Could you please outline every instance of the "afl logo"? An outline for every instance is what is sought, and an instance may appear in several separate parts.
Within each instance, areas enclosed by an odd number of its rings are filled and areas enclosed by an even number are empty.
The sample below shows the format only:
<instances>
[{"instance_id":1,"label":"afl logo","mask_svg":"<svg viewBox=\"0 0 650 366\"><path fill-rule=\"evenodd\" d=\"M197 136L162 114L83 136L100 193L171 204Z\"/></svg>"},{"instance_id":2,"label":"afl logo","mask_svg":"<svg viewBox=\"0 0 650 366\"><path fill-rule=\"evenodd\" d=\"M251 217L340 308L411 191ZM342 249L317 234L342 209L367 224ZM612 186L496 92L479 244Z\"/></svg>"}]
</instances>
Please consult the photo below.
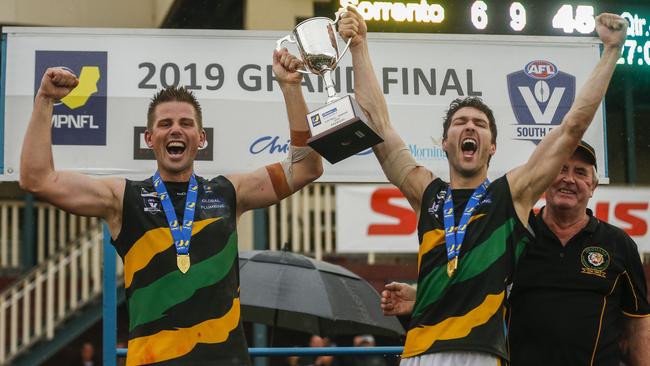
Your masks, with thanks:
<instances>
[{"instance_id":1,"label":"afl logo","mask_svg":"<svg viewBox=\"0 0 650 366\"><path fill-rule=\"evenodd\" d=\"M550 79L556 76L558 71L557 67L552 63L548 61L542 60L536 60L530 62L525 66L524 70L527 75L535 79L542 80Z\"/></svg>"}]
</instances>

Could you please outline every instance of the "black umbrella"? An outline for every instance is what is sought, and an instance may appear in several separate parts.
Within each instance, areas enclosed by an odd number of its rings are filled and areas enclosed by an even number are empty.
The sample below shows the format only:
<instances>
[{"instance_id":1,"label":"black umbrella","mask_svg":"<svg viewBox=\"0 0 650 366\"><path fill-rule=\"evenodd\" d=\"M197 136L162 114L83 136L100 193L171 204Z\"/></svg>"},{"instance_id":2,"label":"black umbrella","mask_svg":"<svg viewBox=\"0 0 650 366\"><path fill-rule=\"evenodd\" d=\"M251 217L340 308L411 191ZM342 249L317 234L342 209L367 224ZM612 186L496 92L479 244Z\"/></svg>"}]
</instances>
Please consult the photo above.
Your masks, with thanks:
<instances>
[{"instance_id":1,"label":"black umbrella","mask_svg":"<svg viewBox=\"0 0 650 366\"><path fill-rule=\"evenodd\" d=\"M283 250L284 251L248 251L239 253L241 292L242 320L296 330L325 336L367 334L397 337L404 334L404 329L396 318L384 316L380 308L380 296L370 284L355 274L342 267Z\"/></svg>"}]
</instances>

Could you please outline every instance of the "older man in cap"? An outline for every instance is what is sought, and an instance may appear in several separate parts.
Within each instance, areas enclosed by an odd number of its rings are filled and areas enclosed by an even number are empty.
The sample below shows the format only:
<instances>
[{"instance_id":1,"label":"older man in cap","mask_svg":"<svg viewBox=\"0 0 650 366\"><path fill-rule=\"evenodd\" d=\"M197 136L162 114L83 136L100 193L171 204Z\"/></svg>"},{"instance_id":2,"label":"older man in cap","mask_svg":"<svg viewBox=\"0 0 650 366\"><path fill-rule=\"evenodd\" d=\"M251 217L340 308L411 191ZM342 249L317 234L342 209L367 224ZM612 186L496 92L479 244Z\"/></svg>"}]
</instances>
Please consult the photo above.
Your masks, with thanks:
<instances>
[{"instance_id":1,"label":"older man in cap","mask_svg":"<svg viewBox=\"0 0 650 366\"><path fill-rule=\"evenodd\" d=\"M634 365L650 365L650 310L644 273L636 244L624 231L594 217L587 205L598 183L596 160L593 148L583 140L546 192L546 206L530 221L536 236L535 244L527 248L518 265L510 298L509 340L511 365L619 365L621 358L618 342L626 332L629 346L629 362Z\"/></svg>"}]
</instances>

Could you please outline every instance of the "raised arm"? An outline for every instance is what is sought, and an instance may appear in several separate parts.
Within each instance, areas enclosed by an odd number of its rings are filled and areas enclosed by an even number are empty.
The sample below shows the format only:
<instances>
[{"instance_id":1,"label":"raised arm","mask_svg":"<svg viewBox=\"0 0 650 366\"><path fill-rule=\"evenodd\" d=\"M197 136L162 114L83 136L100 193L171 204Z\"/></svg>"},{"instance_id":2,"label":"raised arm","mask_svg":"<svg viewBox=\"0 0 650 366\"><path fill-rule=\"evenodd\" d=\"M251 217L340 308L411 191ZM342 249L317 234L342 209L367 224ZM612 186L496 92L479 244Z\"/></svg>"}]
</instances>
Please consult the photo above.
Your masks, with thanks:
<instances>
[{"instance_id":1,"label":"raised arm","mask_svg":"<svg viewBox=\"0 0 650 366\"><path fill-rule=\"evenodd\" d=\"M51 129L51 124L54 102L64 97L72 91L78 84L78 79L68 71L58 68L49 68L42 77L41 84L34 101L33 112L24 138L20 166L20 185L22 189L31 193L63 210L76 215L100 217L107 221L112 235L116 237L119 232L121 224L121 212L123 192L125 183L123 179L95 179L79 173L69 172L60 172L55 170L52 156Z\"/></svg>"},{"instance_id":2,"label":"raised arm","mask_svg":"<svg viewBox=\"0 0 650 366\"><path fill-rule=\"evenodd\" d=\"M563 165L573 153L586 130L589 126L604 96L621 52L621 48L626 36L627 21L618 15L610 14L601 14L596 19L598 34L604 45L604 49L600 60L577 96L569 111L560 125L552 130L540 143L536 148L527 163L509 172L508 179L517 213L522 222L527 222L528 212L557 175Z\"/></svg>"},{"instance_id":3,"label":"raised arm","mask_svg":"<svg viewBox=\"0 0 650 366\"><path fill-rule=\"evenodd\" d=\"M235 174L228 177L233 183L237 192L237 209L238 215L250 209L265 207L276 203L317 179L321 175L323 170L321 157L305 144L310 134L306 119L307 107L302 92L301 86L302 74L296 71L303 63L288 53L285 48L280 51L274 51L273 58L273 70L282 91L286 105L290 129L291 143L287 158L283 161L260 168L250 173L242 174Z\"/></svg>"},{"instance_id":4,"label":"raised arm","mask_svg":"<svg viewBox=\"0 0 650 366\"><path fill-rule=\"evenodd\" d=\"M350 49L353 59L355 97L359 104L365 112L374 128L384 140L384 142L374 146L373 150L388 180L400 189L416 212L419 212L422 195L427 185L435 178L432 172L417 164L403 141L391 124L385 99L373 69L367 43L367 28L363 18L354 7L348 7L346 12L342 14L339 24L339 32L345 38L351 38Z\"/></svg>"}]
</instances>

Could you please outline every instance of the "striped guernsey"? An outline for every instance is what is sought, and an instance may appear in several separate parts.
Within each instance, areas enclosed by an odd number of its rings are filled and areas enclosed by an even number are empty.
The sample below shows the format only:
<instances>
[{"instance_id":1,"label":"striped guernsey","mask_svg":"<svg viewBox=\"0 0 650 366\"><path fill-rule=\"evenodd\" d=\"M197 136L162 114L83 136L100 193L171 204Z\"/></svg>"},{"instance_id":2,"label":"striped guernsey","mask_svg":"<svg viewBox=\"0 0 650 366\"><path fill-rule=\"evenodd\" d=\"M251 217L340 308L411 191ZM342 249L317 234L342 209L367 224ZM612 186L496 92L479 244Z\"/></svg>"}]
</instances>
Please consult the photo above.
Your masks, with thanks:
<instances>
[{"instance_id":1,"label":"striped guernsey","mask_svg":"<svg viewBox=\"0 0 650 366\"><path fill-rule=\"evenodd\" d=\"M443 218L443 202L449 185L437 178L424 190L418 225L418 233L420 244L418 258L418 283L416 300L404 349L403 358L444 351L463 351L486 352L507 360L504 321L504 299L507 286L510 282L516 260L530 239L529 234L516 215L507 179L503 176L489 185L486 195L476 208L469 222L461 250L456 273L450 278L447 273L447 259ZM455 221L456 226L468 200L474 189L453 190Z\"/></svg>"},{"instance_id":2,"label":"striped guernsey","mask_svg":"<svg viewBox=\"0 0 650 366\"><path fill-rule=\"evenodd\" d=\"M113 243L124 262L124 277L129 318L129 333L127 365L250 365L240 315L238 261L236 226L236 202L234 186L225 178L221 176L209 181L197 176L199 186L190 247L191 267L186 274L180 273L176 261L176 251L162 206L150 179L138 182L127 180L124 195L122 225L119 236ZM188 183L165 182L178 218L182 217Z\"/></svg>"}]
</instances>

